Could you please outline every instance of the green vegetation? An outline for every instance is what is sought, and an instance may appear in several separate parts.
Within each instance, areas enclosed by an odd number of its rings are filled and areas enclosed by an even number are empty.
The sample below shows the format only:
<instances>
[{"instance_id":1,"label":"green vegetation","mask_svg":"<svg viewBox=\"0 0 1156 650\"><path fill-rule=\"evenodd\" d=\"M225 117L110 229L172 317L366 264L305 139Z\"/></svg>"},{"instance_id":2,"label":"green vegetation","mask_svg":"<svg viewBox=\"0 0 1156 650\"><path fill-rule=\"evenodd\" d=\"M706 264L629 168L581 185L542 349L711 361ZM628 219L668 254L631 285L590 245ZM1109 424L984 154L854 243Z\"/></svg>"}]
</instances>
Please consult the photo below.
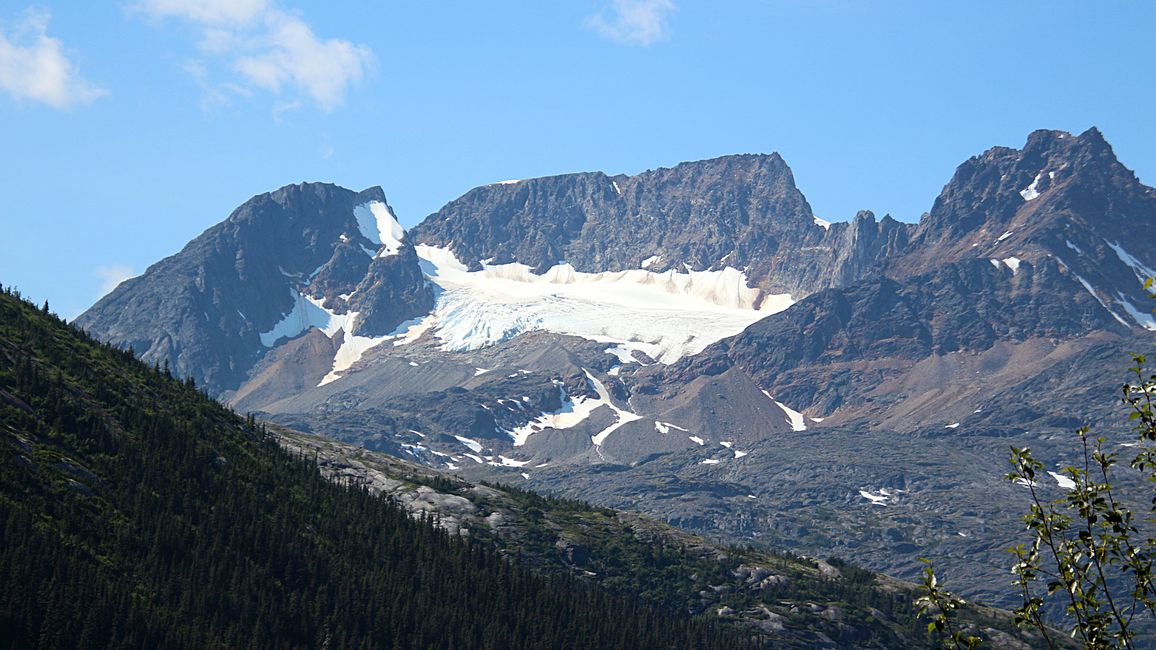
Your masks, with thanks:
<instances>
[{"instance_id":1,"label":"green vegetation","mask_svg":"<svg viewBox=\"0 0 1156 650\"><path fill-rule=\"evenodd\" d=\"M1028 488L1030 495L1029 511L1023 518L1031 541L1010 548L1017 561L1012 568L1023 604L1015 610L1015 623L1035 628L1049 648L1065 647L1067 640L1048 625L1047 604L1061 603L1070 628L1068 636L1090 650L1145 647L1153 642L1151 629L1156 622L1156 588L1153 571L1156 542L1156 408L1156 373L1148 369L1145 355L1132 354L1131 380L1123 384L1121 402L1127 406L1135 440L1111 445L1105 436L1091 437L1089 427L1077 429L1080 462L1050 474L1068 485L1064 497L1047 501L1036 484L1050 472L1027 448L1011 447L1012 470L1006 478ZM928 563L921 598L916 602L922 613L932 618L928 628L949 648L977 648L981 640L959 630L952 612L964 603L938 586L933 568ZM1129 466L1134 475L1125 477L1116 469L1119 459L1118 447L1134 450ZM1146 517L1138 518L1134 502L1148 501ZM1143 286L1151 291L1154 281L1149 278ZM1138 484L1139 490L1127 489Z\"/></svg>"},{"instance_id":2,"label":"green vegetation","mask_svg":"<svg viewBox=\"0 0 1156 650\"><path fill-rule=\"evenodd\" d=\"M1087 649L1137 648L1137 629L1144 623L1150 625L1156 614L1156 587L1153 583L1153 555L1156 545L1151 529L1143 530L1129 502L1134 495L1123 494L1114 469L1120 455L1108 447L1106 437L1091 438L1087 427L1078 430L1082 463L1060 470L1072 486L1060 500L1047 502L1036 489L1035 479L1044 476L1045 466L1026 449L1012 448L1013 471L1007 477L1028 486L1031 496L1030 509L1024 520L1033 539L1012 549L1017 561L1013 569L1024 600L1016 619L1047 633L1042 611L1048 598L1061 600L1072 623L1071 636L1080 640ZM1129 465L1151 486L1156 484L1156 420L1152 400L1156 390L1156 374L1147 374L1144 355L1135 355L1131 371L1137 380L1123 386L1123 402L1129 406L1137 440L1129 446L1136 450ZM1156 499L1150 500L1148 523L1156 513ZM1039 583L1047 585L1041 593Z\"/></svg>"},{"instance_id":3,"label":"green vegetation","mask_svg":"<svg viewBox=\"0 0 1156 650\"><path fill-rule=\"evenodd\" d=\"M494 552L492 543L450 537L427 520L414 521L399 505L355 487L324 481L311 461L288 454L254 420L245 421L165 371L145 366L128 353L101 344L5 290L0 295L0 648L292 648L296 647L469 648L743 648L749 641L706 617L692 617L629 593L631 584L612 594L567 573L535 574Z\"/></svg>"},{"instance_id":4,"label":"green vegetation","mask_svg":"<svg viewBox=\"0 0 1156 650\"><path fill-rule=\"evenodd\" d=\"M760 630L774 648L807 648L819 645L864 648L921 648L927 646L926 618L921 617L913 604L916 587L892 580L832 557L825 561L744 547L723 547L636 514L596 507L586 502L543 495L514 486L484 483L491 490L479 491L466 481L441 485L443 493L466 498L477 506L479 519L497 512L511 522L495 531L483 526L472 526L470 535L485 539L539 571L572 573L619 593L638 594L667 608L713 613L734 624ZM991 639L1002 634L1035 640L1016 631L1010 614L971 605L961 613L966 623ZM382 458L378 467L387 475L431 487L432 481L388 467L392 462ZM356 462L373 464L372 453L356 450ZM331 450L340 443L326 442Z\"/></svg>"}]
</instances>

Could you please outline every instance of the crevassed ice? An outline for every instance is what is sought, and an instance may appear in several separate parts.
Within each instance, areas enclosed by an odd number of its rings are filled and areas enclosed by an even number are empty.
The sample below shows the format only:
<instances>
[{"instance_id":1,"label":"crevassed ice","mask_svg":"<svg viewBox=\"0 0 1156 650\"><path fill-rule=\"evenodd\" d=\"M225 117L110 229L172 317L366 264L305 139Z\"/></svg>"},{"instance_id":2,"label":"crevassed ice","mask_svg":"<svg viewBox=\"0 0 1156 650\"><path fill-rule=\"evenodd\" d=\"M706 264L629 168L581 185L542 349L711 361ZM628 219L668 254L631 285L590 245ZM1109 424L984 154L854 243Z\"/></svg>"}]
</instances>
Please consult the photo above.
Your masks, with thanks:
<instances>
[{"instance_id":1,"label":"crevassed ice","mask_svg":"<svg viewBox=\"0 0 1156 650\"><path fill-rule=\"evenodd\" d=\"M540 329L618 345L615 354L638 350L666 364L700 351L720 339L737 334L757 320L783 310L794 303L789 294L765 295L758 289L749 287L744 272L729 267L721 271L651 272L644 269L584 274L568 264L558 264L539 276L524 264L487 265L472 273L447 249L421 245L416 248L428 278L442 289L434 311L433 327L446 350L471 350L498 343L524 332Z\"/></svg>"},{"instance_id":2,"label":"crevassed ice","mask_svg":"<svg viewBox=\"0 0 1156 650\"><path fill-rule=\"evenodd\" d=\"M405 231L399 223L388 205L379 201L373 201L355 207L354 214L360 231L367 239L383 248L375 254L378 258L396 254L401 246Z\"/></svg>"}]
</instances>

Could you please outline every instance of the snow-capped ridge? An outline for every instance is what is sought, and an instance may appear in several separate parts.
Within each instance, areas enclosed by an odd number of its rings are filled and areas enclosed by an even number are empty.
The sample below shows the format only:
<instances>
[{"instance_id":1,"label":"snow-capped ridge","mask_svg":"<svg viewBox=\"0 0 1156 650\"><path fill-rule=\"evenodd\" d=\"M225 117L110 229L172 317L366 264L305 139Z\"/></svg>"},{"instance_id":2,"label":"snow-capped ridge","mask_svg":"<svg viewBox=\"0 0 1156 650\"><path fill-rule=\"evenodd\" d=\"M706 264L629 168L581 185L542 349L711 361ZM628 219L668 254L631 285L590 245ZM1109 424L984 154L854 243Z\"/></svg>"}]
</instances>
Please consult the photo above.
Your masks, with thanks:
<instances>
[{"instance_id":1,"label":"snow-capped ridge","mask_svg":"<svg viewBox=\"0 0 1156 650\"><path fill-rule=\"evenodd\" d=\"M480 271L470 271L449 249L420 245L416 247L425 275L442 290L435 306L436 335L446 349L458 351L477 349L498 343L524 332L543 330L615 344L614 352L625 363L635 349L666 364L701 351L716 341L738 333L757 320L794 304L789 294L768 295L748 285L745 273L730 266L718 271L654 272L643 269L594 273L580 272L564 261L537 275L528 265L517 263L496 265L484 264Z\"/></svg>"}]
</instances>

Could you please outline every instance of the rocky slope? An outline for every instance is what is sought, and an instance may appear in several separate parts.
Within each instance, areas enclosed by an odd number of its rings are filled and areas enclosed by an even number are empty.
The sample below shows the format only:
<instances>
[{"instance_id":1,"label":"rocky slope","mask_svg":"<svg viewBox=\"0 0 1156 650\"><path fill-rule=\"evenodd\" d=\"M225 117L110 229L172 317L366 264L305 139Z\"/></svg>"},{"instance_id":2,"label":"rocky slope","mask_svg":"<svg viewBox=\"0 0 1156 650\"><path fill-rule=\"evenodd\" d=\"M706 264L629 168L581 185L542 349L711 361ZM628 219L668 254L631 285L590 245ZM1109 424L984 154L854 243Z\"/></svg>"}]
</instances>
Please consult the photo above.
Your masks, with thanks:
<instances>
[{"instance_id":1,"label":"rocky slope","mask_svg":"<svg viewBox=\"0 0 1156 650\"><path fill-rule=\"evenodd\" d=\"M240 385L256 362L282 339L295 337L312 326L343 332L346 339L387 334L404 321L430 311L434 297L425 282L412 248L399 241L403 235L379 187L357 193L327 184L299 184L252 198L226 219L189 243L182 251L151 266L143 275L127 280L77 319L77 324L102 338L131 348L146 361L170 366L179 376L192 376L214 394Z\"/></svg>"},{"instance_id":2,"label":"rocky slope","mask_svg":"<svg viewBox=\"0 0 1156 650\"><path fill-rule=\"evenodd\" d=\"M596 272L646 268L653 271L720 270L729 266L745 269L751 284L773 294L805 295L819 289L853 282L906 242L910 227L888 218L878 223L870 213L860 213L852 223L828 224L817 220L782 157L773 154L729 156L645 172L636 176L608 176L600 173L578 174L502 183L476 188L424 220L411 233L415 242L448 248L472 269L479 269L483 260L493 264L521 262L540 274L563 260L579 271Z\"/></svg>"},{"instance_id":3,"label":"rocky slope","mask_svg":"<svg viewBox=\"0 0 1156 650\"><path fill-rule=\"evenodd\" d=\"M1122 427L1113 402L1131 351L1150 351L1156 326L1139 280L1156 272L1156 191L1139 183L1095 129L1080 135L1035 131L1021 150L996 147L963 163L919 225L861 213L848 223L817 222L781 157L743 155L685 164L628 177L589 173L503 183L472 190L402 235L377 189L356 194L328 186L296 186L256 198L181 252L121 287L79 319L91 331L191 375L238 409L464 475L512 481L601 504L631 508L711 536L844 556L907 578L917 575L919 555L935 556L953 581L994 602L1008 603L1004 549L1016 536L1024 495L1003 481L1008 445L1031 446L1051 464L1071 460L1070 431L1083 423Z\"/></svg>"},{"instance_id":4,"label":"rocky slope","mask_svg":"<svg viewBox=\"0 0 1156 650\"><path fill-rule=\"evenodd\" d=\"M580 502L544 498L522 489L495 484L473 483L360 447L277 427L273 428L282 445L292 453L316 460L323 475L335 481L364 485L373 492L389 495L417 517L431 517L449 533L487 541L518 561L539 571L575 574L611 590L624 588L691 613L711 613L734 625L761 635L768 648L925 647L925 622L916 617L911 607L919 588L839 562L723 546L636 514L594 507ZM960 612L961 628L981 637L990 647L1013 648L1038 647L1043 641L1033 633L1015 629L1009 613L971 604ZM661 557L663 579L657 581L650 571L655 556Z\"/></svg>"}]
</instances>

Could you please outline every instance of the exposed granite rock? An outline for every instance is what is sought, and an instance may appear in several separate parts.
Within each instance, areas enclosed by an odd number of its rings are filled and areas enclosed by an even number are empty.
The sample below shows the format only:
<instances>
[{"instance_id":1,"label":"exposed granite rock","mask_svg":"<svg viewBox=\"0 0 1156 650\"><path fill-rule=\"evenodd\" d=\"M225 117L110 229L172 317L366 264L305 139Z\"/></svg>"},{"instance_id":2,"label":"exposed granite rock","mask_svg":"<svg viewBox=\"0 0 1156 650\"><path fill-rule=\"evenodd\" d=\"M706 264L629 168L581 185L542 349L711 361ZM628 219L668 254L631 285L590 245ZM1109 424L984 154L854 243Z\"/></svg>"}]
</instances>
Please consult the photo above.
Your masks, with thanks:
<instances>
[{"instance_id":1,"label":"exposed granite rock","mask_svg":"<svg viewBox=\"0 0 1156 650\"><path fill-rule=\"evenodd\" d=\"M79 317L76 323L98 338L131 348L146 361L169 365L178 376L191 376L214 395L238 386L267 351L259 335L270 330L292 310L296 293L318 297L326 307L343 313L352 306L362 309L358 331L381 334L403 321L428 312L433 300L410 247L396 256L373 260L376 244L363 235L354 216L355 206L386 199L380 187L357 193L333 185L313 183L288 186L250 199L225 220L190 242L182 251L151 266L145 273L122 284ZM355 294L357 287L389 287L383 296ZM351 306L339 296L351 293L359 299Z\"/></svg>"}]
</instances>

